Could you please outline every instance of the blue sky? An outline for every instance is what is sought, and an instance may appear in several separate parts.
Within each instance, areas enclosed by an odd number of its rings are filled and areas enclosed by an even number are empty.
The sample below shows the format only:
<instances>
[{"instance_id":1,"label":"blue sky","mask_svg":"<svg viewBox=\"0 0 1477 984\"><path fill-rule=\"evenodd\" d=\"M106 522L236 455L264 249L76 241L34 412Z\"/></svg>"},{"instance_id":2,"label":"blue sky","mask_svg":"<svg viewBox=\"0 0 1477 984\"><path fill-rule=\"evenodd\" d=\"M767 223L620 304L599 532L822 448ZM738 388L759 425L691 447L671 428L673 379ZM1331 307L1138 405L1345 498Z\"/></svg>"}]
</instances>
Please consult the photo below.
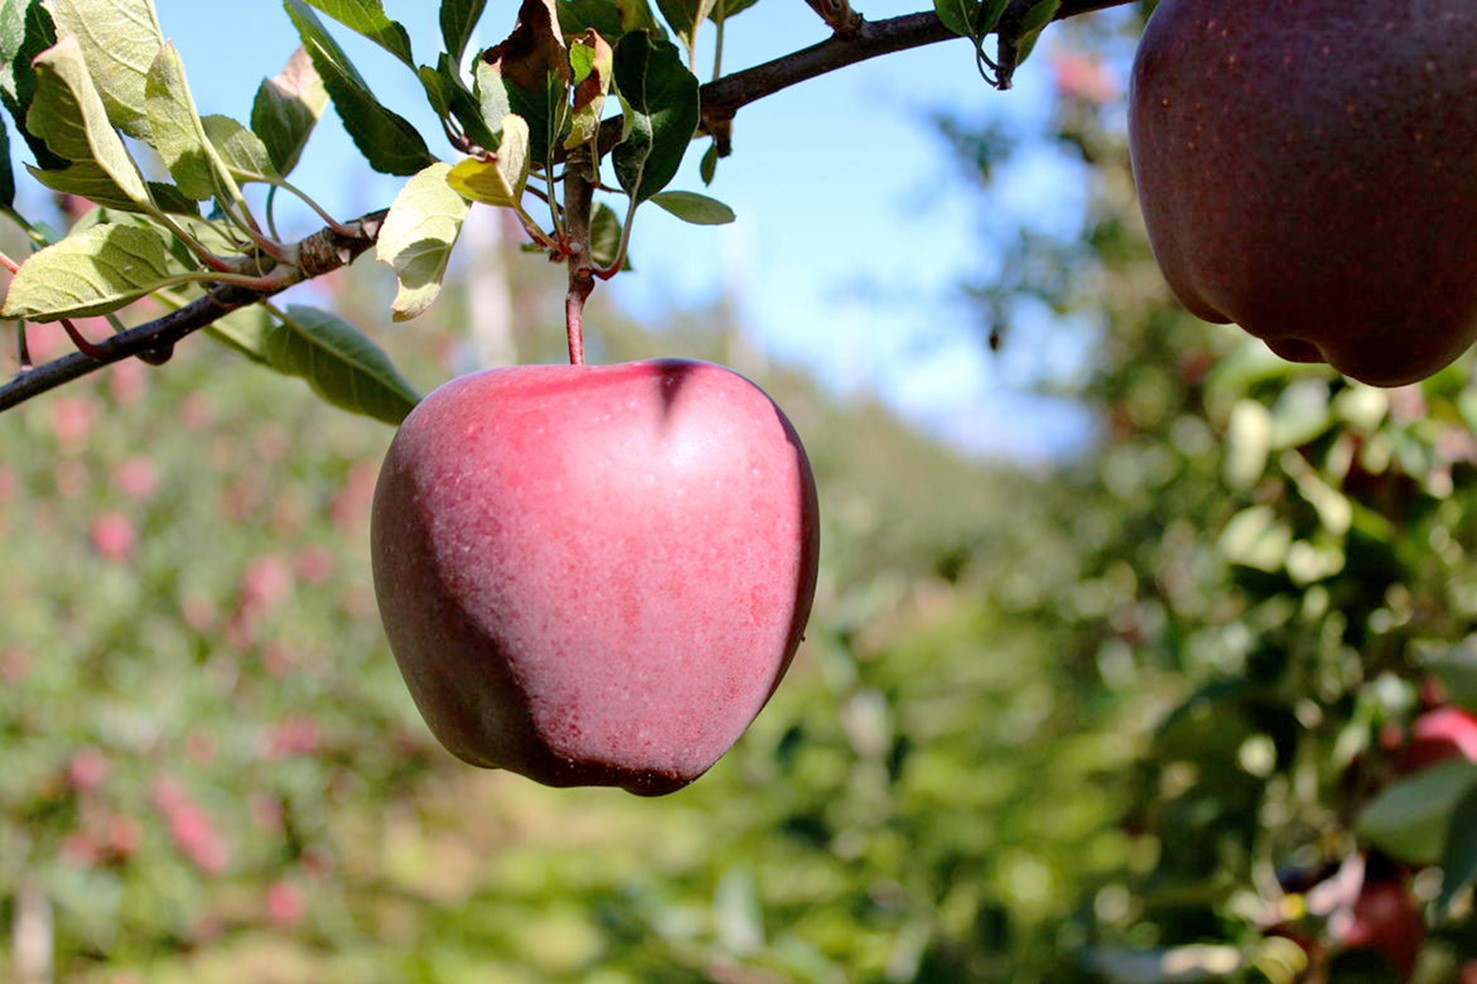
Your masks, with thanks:
<instances>
[{"instance_id":1,"label":"blue sky","mask_svg":"<svg viewBox=\"0 0 1477 984\"><path fill-rule=\"evenodd\" d=\"M981 230L984 204L932 130L928 115L937 108L982 121L992 113L1025 118L1043 113L1050 71L1044 58L1027 63L1010 93L996 93L978 78L969 44L961 40L879 58L815 79L743 109L736 120L735 155L722 162L710 193L734 206L740 219L723 228L688 226L651 207L639 215L632 251L639 270L607 285L624 311L647 318L712 299L727 287L741 292L746 328L773 357L806 365L838 392L875 392L905 417L967 451L1037 456L1064 451L1081 438L1081 422L1071 414L1019 393L1036 364L1058 360L1035 345L1009 346L1003 359L984 352L970 308L960 300L957 284L989 266ZM248 0L224 17L222 5L155 0L164 32L180 48L200 109L246 118L257 83L278 71L297 43L284 11L272 0ZM389 203L399 181L373 174L355 153L335 118L327 118L293 179L337 214L350 215ZM820 20L797 0L768 0L728 24L724 68L740 69L824 39ZM1075 176L1043 157L1004 177L1005 194L993 207L1038 218L1042 201L1070 211ZM334 32L389 104L435 134L417 85L402 65L344 30ZM433 3L387 0L386 11L407 26L421 61L440 49ZM483 18L481 45L497 41L513 19L514 4L493 0ZM922 3L861 4L873 21L922 8ZM694 152L673 186L701 190Z\"/></svg>"}]
</instances>

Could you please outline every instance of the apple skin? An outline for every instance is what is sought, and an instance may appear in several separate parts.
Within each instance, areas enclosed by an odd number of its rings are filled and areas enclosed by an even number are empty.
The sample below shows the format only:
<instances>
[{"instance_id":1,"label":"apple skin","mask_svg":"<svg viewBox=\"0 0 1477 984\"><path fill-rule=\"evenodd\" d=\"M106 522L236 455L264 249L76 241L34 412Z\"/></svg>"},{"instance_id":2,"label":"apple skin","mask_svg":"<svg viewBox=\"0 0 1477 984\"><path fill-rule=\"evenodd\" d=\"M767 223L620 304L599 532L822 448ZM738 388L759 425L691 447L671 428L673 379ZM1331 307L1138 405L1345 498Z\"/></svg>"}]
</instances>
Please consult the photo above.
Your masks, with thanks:
<instances>
[{"instance_id":1,"label":"apple skin","mask_svg":"<svg viewBox=\"0 0 1477 984\"><path fill-rule=\"evenodd\" d=\"M1353 379L1380 386L1402 385L1430 376L1461 354L1477 336L1477 9L1472 0L1303 0L1275 5L1235 0L1163 0L1150 19L1135 59L1129 104L1130 150L1140 201L1154 253L1170 288L1191 313L1209 322L1236 322L1287 360L1326 362Z\"/></svg>"},{"instance_id":2,"label":"apple skin","mask_svg":"<svg viewBox=\"0 0 1477 984\"><path fill-rule=\"evenodd\" d=\"M697 361L653 360L608 366L519 365L456 378L427 396L406 419L389 448L376 489L370 530L374 580L383 625L411 694L433 733L450 752L476 766L508 769L550 786L614 785L645 796L675 791L701 775L736 741L773 693L799 645L814 596L820 528L814 479L800 439L781 411L755 384L724 367Z\"/></svg>"}]
</instances>

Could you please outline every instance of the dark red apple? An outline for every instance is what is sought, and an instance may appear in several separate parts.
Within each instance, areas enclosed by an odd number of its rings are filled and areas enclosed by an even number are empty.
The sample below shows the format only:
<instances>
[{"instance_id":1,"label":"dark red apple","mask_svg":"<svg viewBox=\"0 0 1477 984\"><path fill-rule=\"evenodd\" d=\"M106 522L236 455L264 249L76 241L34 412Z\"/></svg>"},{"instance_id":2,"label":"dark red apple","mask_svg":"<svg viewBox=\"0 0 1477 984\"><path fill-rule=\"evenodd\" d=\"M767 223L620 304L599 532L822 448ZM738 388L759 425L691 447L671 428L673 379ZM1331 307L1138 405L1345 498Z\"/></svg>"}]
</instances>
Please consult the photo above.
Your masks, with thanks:
<instances>
[{"instance_id":1,"label":"dark red apple","mask_svg":"<svg viewBox=\"0 0 1477 984\"><path fill-rule=\"evenodd\" d=\"M1129 112L1131 157L1153 251L1172 290L1193 314L1212 322L1236 322L1288 360L1325 362L1367 384L1394 386L1423 379L1451 362L1477 338L1477 4L1469 0L1305 0L1264 4L1243 0L1162 0L1147 26L1134 65Z\"/></svg>"},{"instance_id":2,"label":"dark red apple","mask_svg":"<svg viewBox=\"0 0 1477 984\"><path fill-rule=\"evenodd\" d=\"M1380 954L1395 968L1401 981L1408 981L1412 975L1426 936L1425 922L1418 904L1403 881L1392 879L1366 880L1352 908L1352 912L1338 942L1352 949L1370 949Z\"/></svg>"},{"instance_id":3,"label":"dark red apple","mask_svg":"<svg viewBox=\"0 0 1477 984\"><path fill-rule=\"evenodd\" d=\"M770 697L795 653L811 606L818 560L818 511L813 477L800 440L778 407L757 386L730 370L703 362L659 360L608 366L524 366L490 370L451 381L428 396L403 423L386 457L375 494L371 524L374 581L383 624L411 693L434 734L453 754L474 765L509 769L549 785L616 785L646 796L674 791L700 776L734 743Z\"/></svg>"}]
</instances>

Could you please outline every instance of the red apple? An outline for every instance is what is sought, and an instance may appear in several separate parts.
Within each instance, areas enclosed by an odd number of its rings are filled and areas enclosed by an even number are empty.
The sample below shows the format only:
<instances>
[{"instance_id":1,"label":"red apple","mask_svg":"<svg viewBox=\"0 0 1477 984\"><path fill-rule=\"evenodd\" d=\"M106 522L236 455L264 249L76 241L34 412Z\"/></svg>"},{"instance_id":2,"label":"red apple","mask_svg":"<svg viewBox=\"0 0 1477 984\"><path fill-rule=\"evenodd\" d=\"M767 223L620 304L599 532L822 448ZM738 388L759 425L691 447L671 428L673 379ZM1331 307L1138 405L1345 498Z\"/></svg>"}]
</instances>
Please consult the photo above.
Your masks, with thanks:
<instances>
[{"instance_id":1,"label":"red apple","mask_svg":"<svg viewBox=\"0 0 1477 984\"><path fill-rule=\"evenodd\" d=\"M1459 356L1477 336L1477 9L1472 0L1311 0L1270 4L1233 0L1162 0L1147 27L1134 63L1129 118L1132 161L1151 244L1170 287L1192 313L1211 322L1236 322L1288 360L1326 362L1350 377L1376 385L1397 386L1427 377Z\"/></svg>"},{"instance_id":2,"label":"red apple","mask_svg":"<svg viewBox=\"0 0 1477 984\"><path fill-rule=\"evenodd\" d=\"M700 776L734 743L770 697L793 657L812 603L818 559L818 513L813 477L800 440L780 409L756 386L731 370L703 362L659 360L608 366L524 366L491 370L454 380L430 394L405 421L388 451L376 489L371 524L374 581L382 620L409 689L433 733L455 755L474 765L509 769L549 785L615 785L646 796L674 791Z\"/></svg>"}]
</instances>

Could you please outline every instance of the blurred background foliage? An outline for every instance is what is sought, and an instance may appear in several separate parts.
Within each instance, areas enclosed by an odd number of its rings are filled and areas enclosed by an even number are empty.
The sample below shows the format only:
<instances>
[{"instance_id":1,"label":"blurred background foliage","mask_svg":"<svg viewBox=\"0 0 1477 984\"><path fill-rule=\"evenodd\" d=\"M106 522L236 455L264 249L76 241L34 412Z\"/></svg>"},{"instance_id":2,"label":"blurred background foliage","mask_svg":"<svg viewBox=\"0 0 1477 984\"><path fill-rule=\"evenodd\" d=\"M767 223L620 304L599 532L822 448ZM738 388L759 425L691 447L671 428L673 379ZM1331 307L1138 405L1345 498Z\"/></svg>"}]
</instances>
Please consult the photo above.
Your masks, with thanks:
<instances>
[{"instance_id":1,"label":"blurred background foliage","mask_svg":"<svg viewBox=\"0 0 1477 984\"><path fill-rule=\"evenodd\" d=\"M993 195L992 176L1026 146L1080 160L1091 206L1067 234L989 227L1008 260L975 286L981 345L1026 346L1044 308L1085 348L1084 369L1043 377L1042 389L1080 404L1099 425L1085 454L1046 464L967 460L901 425L863 398L838 399L749 349L726 304L644 330L602 311L591 357L603 361L663 354L717 358L753 376L787 409L814 457L825 519L822 583L807 642L784 686L735 750L693 787L656 801L609 790L554 790L460 765L437 747L417 717L379 631L367 564L367 511L388 429L326 407L301 386L193 341L163 370L128 362L6 414L0 470L0 736L0 913L13 980L103 982L721 982L868 982L1473 981L1477 967L1470 883L1477 870L1477 759L1474 524L1477 399L1470 358L1419 386L1381 392L1278 361L1234 330L1197 324L1170 301L1137 221L1122 126L1122 64L1140 22L1118 18L1056 28L1047 54L1059 98L1038 133L1002 135L961 117L941 121L940 137ZM468 367L468 292L455 289L412 329L388 325L386 280L367 263L328 284L332 306L379 338L424 388ZM523 361L559 359L557 272L516 254L508 258ZM31 329L36 354L60 350L50 327Z\"/></svg>"}]
</instances>

